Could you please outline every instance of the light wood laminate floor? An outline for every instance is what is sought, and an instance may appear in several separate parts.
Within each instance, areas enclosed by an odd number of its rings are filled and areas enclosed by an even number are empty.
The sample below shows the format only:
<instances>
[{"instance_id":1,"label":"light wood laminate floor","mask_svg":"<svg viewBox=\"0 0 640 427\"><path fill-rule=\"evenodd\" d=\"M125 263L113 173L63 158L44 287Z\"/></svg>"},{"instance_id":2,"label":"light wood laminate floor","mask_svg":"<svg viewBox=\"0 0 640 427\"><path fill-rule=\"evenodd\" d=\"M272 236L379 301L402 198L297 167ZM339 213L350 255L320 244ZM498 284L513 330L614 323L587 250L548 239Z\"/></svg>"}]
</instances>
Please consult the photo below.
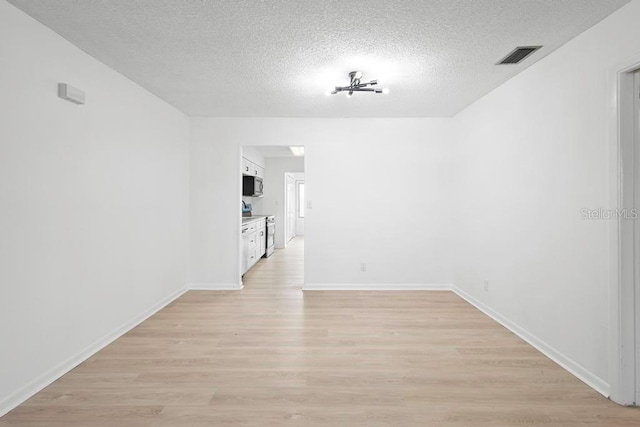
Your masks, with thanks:
<instances>
[{"instance_id":1,"label":"light wood laminate floor","mask_svg":"<svg viewBox=\"0 0 640 427\"><path fill-rule=\"evenodd\" d=\"M416 426L516 426L520 425L595 426L640 426L640 410L620 407L596 393L543 355L451 292L359 292L345 291L301 292L303 240L297 237L286 250L279 250L270 258L262 261L245 276L245 290L230 292L192 290L0 419L0 426L200 426L239 425Z\"/></svg>"}]
</instances>

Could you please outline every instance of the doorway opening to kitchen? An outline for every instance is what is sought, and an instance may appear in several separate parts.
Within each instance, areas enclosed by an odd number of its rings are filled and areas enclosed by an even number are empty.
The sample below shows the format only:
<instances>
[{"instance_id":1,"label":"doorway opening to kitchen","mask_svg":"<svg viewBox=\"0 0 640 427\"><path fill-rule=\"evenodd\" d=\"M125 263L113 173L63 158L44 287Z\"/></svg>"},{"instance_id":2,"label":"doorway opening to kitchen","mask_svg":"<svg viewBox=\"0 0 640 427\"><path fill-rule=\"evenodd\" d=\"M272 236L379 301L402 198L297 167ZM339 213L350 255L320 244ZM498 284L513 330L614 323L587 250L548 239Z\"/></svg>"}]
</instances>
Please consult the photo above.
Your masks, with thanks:
<instances>
[{"instance_id":1,"label":"doorway opening to kitchen","mask_svg":"<svg viewBox=\"0 0 640 427\"><path fill-rule=\"evenodd\" d=\"M304 274L305 182L305 164L304 147L254 145L241 147L242 188L241 195L240 267L243 284L254 283L262 277L273 277L277 272L275 266L282 272L284 265L289 275L287 281L302 286Z\"/></svg>"}]
</instances>

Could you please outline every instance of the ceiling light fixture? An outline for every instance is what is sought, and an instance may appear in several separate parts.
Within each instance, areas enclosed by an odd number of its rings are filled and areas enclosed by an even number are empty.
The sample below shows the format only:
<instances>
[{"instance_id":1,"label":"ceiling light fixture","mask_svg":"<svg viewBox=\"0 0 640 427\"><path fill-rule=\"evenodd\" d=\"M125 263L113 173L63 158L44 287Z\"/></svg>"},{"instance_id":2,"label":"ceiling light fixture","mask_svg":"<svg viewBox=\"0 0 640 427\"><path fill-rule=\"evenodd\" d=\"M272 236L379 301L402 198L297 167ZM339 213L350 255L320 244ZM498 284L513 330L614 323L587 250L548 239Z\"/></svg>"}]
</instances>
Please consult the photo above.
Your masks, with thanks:
<instances>
[{"instance_id":1,"label":"ceiling light fixture","mask_svg":"<svg viewBox=\"0 0 640 427\"><path fill-rule=\"evenodd\" d=\"M362 71L353 71L349 73L350 81L350 85L343 87L336 86L334 89L330 89L327 93L327 95L332 95L336 94L340 92L347 92L347 97L351 97L354 92L370 92L377 93L388 94L389 92L388 88L384 88L380 89L371 87L372 86L378 86L378 80L372 80L372 81L363 83L361 80L362 78Z\"/></svg>"},{"instance_id":2,"label":"ceiling light fixture","mask_svg":"<svg viewBox=\"0 0 640 427\"><path fill-rule=\"evenodd\" d=\"M293 147L289 147L294 156L303 156L304 154L304 146L291 146Z\"/></svg>"}]
</instances>

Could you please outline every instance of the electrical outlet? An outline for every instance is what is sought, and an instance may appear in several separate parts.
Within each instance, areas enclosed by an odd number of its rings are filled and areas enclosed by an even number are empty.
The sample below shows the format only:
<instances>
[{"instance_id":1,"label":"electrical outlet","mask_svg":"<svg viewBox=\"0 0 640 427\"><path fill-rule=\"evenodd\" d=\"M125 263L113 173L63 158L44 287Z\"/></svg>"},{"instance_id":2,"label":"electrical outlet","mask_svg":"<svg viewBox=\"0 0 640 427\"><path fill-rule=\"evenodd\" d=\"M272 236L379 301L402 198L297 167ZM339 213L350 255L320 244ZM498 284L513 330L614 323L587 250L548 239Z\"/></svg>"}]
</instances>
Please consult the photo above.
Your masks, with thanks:
<instances>
[{"instance_id":1,"label":"electrical outlet","mask_svg":"<svg viewBox=\"0 0 640 427\"><path fill-rule=\"evenodd\" d=\"M484 291L489 291L489 282L488 280L484 280Z\"/></svg>"},{"instance_id":2,"label":"electrical outlet","mask_svg":"<svg viewBox=\"0 0 640 427\"><path fill-rule=\"evenodd\" d=\"M366 263L362 263L361 262L360 267L361 272L365 272L367 271L367 267Z\"/></svg>"},{"instance_id":3,"label":"electrical outlet","mask_svg":"<svg viewBox=\"0 0 640 427\"><path fill-rule=\"evenodd\" d=\"M313 209L313 205L311 200L307 200L306 203L306 208L309 209Z\"/></svg>"}]
</instances>

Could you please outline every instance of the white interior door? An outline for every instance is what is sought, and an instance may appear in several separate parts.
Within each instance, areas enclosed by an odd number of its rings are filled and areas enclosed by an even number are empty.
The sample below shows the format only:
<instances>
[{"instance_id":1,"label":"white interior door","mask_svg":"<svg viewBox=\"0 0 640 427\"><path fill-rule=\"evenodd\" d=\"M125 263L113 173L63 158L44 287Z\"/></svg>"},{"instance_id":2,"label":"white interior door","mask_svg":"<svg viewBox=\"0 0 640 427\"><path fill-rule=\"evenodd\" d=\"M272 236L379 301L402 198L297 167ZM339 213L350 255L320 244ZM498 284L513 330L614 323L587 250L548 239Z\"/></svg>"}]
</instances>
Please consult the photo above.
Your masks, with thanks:
<instances>
[{"instance_id":1,"label":"white interior door","mask_svg":"<svg viewBox=\"0 0 640 427\"><path fill-rule=\"evenodd\" d=\"M285 244L289 242L295 235L295 214L296 210L295 197L295 180L293 176L289 174L285 174L285 197L286 211L285 240Z\"/></svg>"}]
</instances>

